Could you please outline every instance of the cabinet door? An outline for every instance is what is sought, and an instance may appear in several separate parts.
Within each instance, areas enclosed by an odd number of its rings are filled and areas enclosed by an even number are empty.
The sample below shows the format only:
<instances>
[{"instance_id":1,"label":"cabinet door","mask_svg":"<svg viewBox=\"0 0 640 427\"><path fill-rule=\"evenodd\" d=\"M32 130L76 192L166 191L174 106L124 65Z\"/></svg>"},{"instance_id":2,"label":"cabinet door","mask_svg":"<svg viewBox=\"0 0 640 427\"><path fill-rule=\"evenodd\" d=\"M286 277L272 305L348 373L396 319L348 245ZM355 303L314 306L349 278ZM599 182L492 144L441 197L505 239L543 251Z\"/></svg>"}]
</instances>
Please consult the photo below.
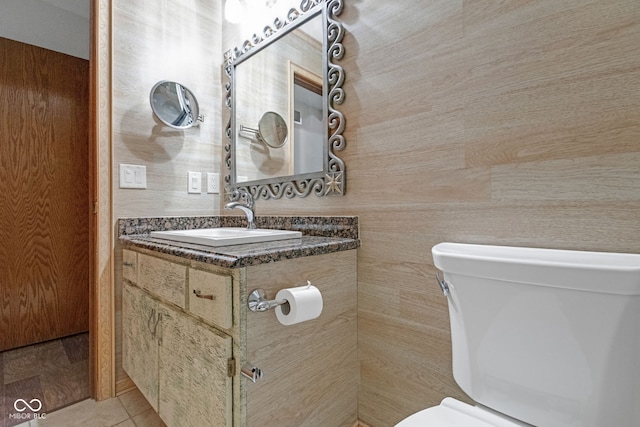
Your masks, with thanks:
<instances>
[{"instance_id":1,"label":"cabinet door","mask_svg":"<svg viewBox=\"0 0 640 427\"><path fill-rule=\"evenodd\" d=\"M162 326L162 335L159 353L159 415L170 426L221 426L232 426L232 378L228 376L228 361L232 356L232 338L214 330L177 311L161 306Z\"/></svg>"},{"instance_id":2,"label":"cabinet door","mask_svg":"<svg viewBox=\"0 0 640 427\"><path fill-rule=\"evenodd\" d=\"M125 283L123 289L123 368L155 410L158 411L158 336L160 327L158 309L158 303L137 288Z\"/></svg>"}]
</instances>

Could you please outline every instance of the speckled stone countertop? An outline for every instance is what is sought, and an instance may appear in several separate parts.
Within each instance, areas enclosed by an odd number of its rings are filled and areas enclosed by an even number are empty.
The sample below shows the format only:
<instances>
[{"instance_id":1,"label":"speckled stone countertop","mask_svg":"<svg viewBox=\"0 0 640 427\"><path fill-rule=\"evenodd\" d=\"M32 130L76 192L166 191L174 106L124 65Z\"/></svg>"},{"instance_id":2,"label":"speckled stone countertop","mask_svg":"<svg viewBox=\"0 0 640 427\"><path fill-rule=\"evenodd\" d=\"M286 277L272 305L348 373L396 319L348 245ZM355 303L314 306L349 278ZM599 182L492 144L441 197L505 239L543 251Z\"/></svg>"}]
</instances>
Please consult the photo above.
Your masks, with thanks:
<instances>
[{"instance_id":1,"label":"speckled stone countertop","mask_svg":"<svg viewBox=\"0 0 640 427\"><path fill-rule=\"evenodd\" d=\"M295 258L347 250L358 248L360 244L358 233L358 217L352 216L318 217L262 216L256 217L255 223L258 228L280 229L301 231L303 235L301 241L294 240L212 247L202 245L176 242L150 237L150 231L179 230L222 227L246 227L246 218L239 216L212 216L205 217L122 218L118 220L118 238L124 248L142 248L228 268L237 268Z\"/></svg>"}]
</instances>

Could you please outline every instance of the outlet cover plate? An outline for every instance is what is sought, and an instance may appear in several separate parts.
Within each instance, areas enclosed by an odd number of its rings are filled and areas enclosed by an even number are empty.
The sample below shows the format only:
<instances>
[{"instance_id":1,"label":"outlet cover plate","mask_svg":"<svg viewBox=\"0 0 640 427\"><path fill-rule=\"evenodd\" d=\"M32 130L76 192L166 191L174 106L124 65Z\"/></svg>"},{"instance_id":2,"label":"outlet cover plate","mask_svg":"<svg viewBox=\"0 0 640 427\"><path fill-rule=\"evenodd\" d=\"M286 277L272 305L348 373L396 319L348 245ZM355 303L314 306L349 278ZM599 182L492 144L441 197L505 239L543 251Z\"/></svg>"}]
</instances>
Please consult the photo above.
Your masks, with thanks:
<instances>
[{"instance_id":1,"label":"outlet cover plate","mask_svg":"<svg viewBox=\"0 0 640 427\"><path fill-rule=\"evenodd\" d=\"M219 173L207 173L207 193L214 194L219 194L220 192L220 177Z\"/></svg>"}]
</instances>

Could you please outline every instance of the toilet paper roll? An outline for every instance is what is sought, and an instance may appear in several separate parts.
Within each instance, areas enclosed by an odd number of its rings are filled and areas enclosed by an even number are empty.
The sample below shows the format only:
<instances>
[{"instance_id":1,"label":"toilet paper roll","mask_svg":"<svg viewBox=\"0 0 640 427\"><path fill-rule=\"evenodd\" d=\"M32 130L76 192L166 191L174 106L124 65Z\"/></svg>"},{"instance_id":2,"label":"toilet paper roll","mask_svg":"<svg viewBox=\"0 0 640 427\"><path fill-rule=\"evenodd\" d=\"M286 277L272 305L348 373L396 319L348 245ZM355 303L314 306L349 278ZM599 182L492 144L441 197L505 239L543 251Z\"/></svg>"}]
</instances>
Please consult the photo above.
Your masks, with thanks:
<instances>
[{"instance_id":1,"label":"toilet paper roll","mask_svg":"<svg viewBox=\"0 0 640 427\"><path fill-rule=\"evenodd\" d=\"M284 304L276 307L276 316L279 322L284 325L291 325L317 318L321 314L323 307L323 300L319 289L312 285L308 285L299 287L283 289L276 294L276 301L287 300L288 304Z\"/></svg>"}]
</instances>

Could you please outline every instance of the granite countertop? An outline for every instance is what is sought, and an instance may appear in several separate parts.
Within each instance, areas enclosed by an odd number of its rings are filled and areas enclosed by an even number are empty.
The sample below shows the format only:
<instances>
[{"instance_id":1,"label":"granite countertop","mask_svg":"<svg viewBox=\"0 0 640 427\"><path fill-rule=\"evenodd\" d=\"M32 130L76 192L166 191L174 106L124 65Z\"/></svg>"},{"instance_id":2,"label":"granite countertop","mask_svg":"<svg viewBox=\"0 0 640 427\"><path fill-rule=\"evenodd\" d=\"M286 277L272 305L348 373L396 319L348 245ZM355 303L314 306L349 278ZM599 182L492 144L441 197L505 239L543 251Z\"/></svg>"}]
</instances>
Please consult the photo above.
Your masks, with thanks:
<instances>
[{"instance_id":1,"label":"granite countertop","mask_svg":"<svg viewBox=\"0 0 640 427\"><path fill-rule=\"evenodd\" d=\"M280 229L301 231L303 235L302 240L286 240L270 242L213 247L195 244L176 242L150 237L150 231L224 227L246 227L246 220L240 216L216 216L208 217L123 218L118 220L118 238L124 248L141 248L228 268L237 268L290 259L359 248L360 242L358 236L358 218L353 216L321 217L301 217L265 216L256 218L255 223L258 228Z\"/></svg>"}]
</instances>

